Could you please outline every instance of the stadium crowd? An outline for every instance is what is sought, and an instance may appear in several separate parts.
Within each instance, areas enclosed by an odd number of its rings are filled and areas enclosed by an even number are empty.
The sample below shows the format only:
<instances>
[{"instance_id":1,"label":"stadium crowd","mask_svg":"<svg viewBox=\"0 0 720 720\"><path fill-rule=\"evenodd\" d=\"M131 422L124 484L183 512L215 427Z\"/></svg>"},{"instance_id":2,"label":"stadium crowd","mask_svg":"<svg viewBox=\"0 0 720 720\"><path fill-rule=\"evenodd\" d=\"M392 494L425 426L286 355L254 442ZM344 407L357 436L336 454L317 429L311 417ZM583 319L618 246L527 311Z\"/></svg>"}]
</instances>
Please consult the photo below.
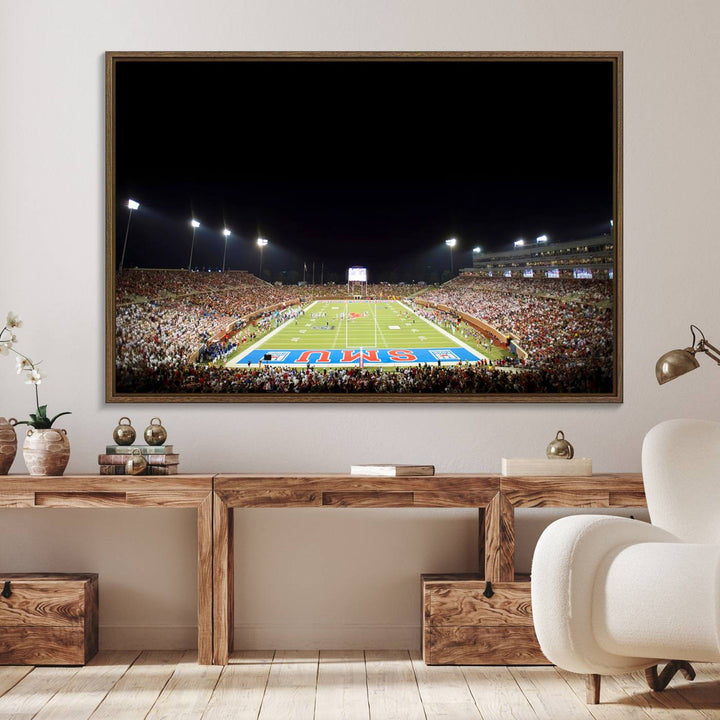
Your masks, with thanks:
<instances>
[{"instance_id":1,"label":"stadium crowd","mask_svg":"<svg viewBox=\"0 0 720 720\"><path fill-rule=\"evenodd\" d=\"M135 269L118 274L116 298L116 386L120 393L309 393L385 393L421 392L446 393L591 393L611 389L613 340L610 284L593 281L460 277L440 287L380 284L367 286L367 296L408 298L421 293L422 299L481 319L503 333L517 337L517 343L530 354L526 361L510 357L489 366L484 362L456 365L424 365L399 368L391 372L370 368L275 367L226 368L215 364L298 312L303 303L316 299L347 296L347 286L273 286L246 272L211 273ZM488 348L499 341L460 321L452 312L414 305L417 313Z\"/></svg>"},{"instance_id":2,"label":"stadium crowd","mask_svg":"<svg viewBox=\"0 0 720 720\"><path fill-rule=\"evenodd\" d=\"M462 277L424 294L422 299L463 312L487 323L507 336L514 336L518 344L529 353L525 367L569 367L576 362L584 366L591 362L596 361L607 367L611 375L613 343L613 326L611 309L591 299L600 291L598 287L584 288L581 281L564 280L563 297L548 296L548 285L552 286L554 281L513 281L507 286L501 283L504 279L487 279ZM575 298L574 302L566 299L567 294Z\"/></svg>"},{"instance_id":3,"label":"stadium crowd","mask_svg":"<svg viewBox=\"0 0 720 720\"><path fill-rule=\"evenodd\" d=\"M132 393L154 392L186 394L199 393L338 393L342 394L371 393L437 393L450 394L473 393L515 394L520 393L594 393L607 390L604 368L594 362L574 367L521 370L501 370L480 362L454 365L424 365L400 367L395 371L385 371L375 368L327 368L313 367L289 368L278 366L268 366L240 369L198 364L186 367L179 364L167 364L154 371L139 368L133 375Z\"/></svg>"},{"instance_id":4,"label":"stadium crowd","mask_svg":"<svg viewBox=\"0 0 720 720\"><path fill-rule=\"evenodd\" d=\"M323 298L346 298L349 290L345 284L272 285L245 271L211 272L129 268L116 276L116 304L132 303L174 298L205 293L226 293L239 289L254 288L260 292L267 292L268 288L273 288L275 302L287 302L300 299L313 300ZM423 284L401 284L377 283L367 285L365 296L383 298L395 297L400 298L417 293L427 287Z\"/></svg>"}]
</instances>

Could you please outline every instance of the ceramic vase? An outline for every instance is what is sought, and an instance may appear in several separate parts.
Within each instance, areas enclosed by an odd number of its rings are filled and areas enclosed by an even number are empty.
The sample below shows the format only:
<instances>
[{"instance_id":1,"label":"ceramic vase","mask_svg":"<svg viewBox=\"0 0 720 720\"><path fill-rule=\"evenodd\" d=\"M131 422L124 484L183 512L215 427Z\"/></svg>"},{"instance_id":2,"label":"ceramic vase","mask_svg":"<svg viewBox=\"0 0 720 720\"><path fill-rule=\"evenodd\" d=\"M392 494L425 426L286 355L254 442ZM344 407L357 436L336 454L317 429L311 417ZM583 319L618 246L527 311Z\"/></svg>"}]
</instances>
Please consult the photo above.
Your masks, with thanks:
<instances>
[{"instance_id":1,"label":"ceramic vase","mask_svg":"<svg viewBox=\"0 0 720 720\"><path fill-rule=\"evenodd\" d=\"M14 419L7 420L3 417L0 417L0 475L7 475L17 453L17 439L14 427Z\"/></svg>"},{"instance_id":2,"label":"ceramic vase","mask_svg":"<svg viewBox=\"0 0 720 720\"><path fill-rule=\"evenodd\" d=\"M30 475L37 476L57 476L62 475L68 463L70 454L70 446L66 431L62 429L37 429L29 427L23 445L23 455Z\"/></svg>"}]
</instances>

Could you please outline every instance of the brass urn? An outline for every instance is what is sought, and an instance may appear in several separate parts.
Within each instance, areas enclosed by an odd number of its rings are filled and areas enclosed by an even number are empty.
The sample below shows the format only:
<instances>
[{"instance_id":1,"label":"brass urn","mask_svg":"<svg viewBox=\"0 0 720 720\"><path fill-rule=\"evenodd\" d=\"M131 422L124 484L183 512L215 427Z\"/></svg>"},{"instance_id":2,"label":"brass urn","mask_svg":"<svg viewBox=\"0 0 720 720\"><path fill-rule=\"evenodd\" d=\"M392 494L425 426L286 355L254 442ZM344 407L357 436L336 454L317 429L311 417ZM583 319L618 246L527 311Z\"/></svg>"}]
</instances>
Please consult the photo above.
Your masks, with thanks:
<instances>
[{"instance_id":1,"label":"brass urn","mask_svg":"<svg viewBox=\"0 0 720 720\"><path fill-rule=\"evenodd\" d=\"M155 446L164 444L167 437L167 433L164 427L162 426L160 418L152 418L149 426L144 430L144 437L147 444Z\"/></svg>"},{"instance_id":2,"label":"brass urn","mask_svg":"<svg viewBox=\"0 0 720 720\"><path fill-rule=\"evenodd\" d=\"M574 455L574 449L570 442L566 440L563 431L557 431L556 437L548 446L546 450L547 457L551 459L572 459Z\"/></svg>"},{"instance_id":3,"label":"brass urn","mask_svg":"<svg viewBox=\"0 0 720 720\"><path fill-rule=\"evenodd\" d=\"M132 445L136 438L136 432L131 424L131 420L127 417L121 417L116 428L113 430L113 438L118 445Z\"/></svg>"},{"instance_id":4,"label":"brass urn","mask_svg":"<svg viewBox=\"0 0 720 720\"><path fill-rule=\"evenodd\" d=\"M135 448L125 464L125 472L129 475L140 475L147 469L147 463L140 450Z\"/></svg>"}]
</instances>

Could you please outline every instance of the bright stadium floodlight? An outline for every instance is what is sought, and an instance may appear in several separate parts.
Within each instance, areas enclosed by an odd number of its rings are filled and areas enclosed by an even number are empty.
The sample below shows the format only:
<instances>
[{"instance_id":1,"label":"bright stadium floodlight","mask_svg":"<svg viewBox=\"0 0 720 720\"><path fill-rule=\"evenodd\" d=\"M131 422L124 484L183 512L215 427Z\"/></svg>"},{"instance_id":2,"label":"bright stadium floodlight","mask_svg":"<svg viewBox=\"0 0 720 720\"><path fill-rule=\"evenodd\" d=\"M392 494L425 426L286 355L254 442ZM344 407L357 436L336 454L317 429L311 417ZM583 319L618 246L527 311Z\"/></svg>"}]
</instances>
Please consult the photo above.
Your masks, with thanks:
<instances>
[{"instance_id":1,"label":"bright stadium floodlight","mask_svg":"<svg viewBox=\"0 0 720 720\"><path fill-rule=\"evenodd\" d=\"M124 266L124 262L125 254L129 232L129 229L133 211L137 210L140 206L140 204L132 199L128 199L127 204L129 211L128 218L122 252L120 266L120 272L122 272Z\"/></svg>"},{"instance_id":2,"label":"bright stadium floodlight","mask_svg":"<svg viewBox=\"0 0 720 720\"><path fill-rule=\"evenodd\" d=\"M482 252L482 248L479 246L477 246L473 248L473 253L474 253L478 254Z\"/></svg>"},{"instance_id":3,"label":"bright stadium floodlight","mask_svg":"<svg viewBox=\"0 0 720 720\"><path fill-rule=\"evenodd\" d=\"M230 230L224 227L222 233L225 237L225 244L223 260L222 272L225 272L226 265L226 261L227 247L228 238L231 234Z\"/></svg>"},{"instance_id":4,"label":"bright stadium floodlight","mask_svg":"<svg viewBox=\"0 0 720 720\"><path fill-rule=\"evenodd\" d=\"M190 223L192 227L192 238L190 255L188 267L188 270L191 271L193 252L194 251L195 233L197 228L200 227L200 223L195 219L191 219Z\"/></svg>"},{"instance_id":5,"label":"bright stadium floodlight","mask_svg":"<svg viewBox=\"0 0 720 720\"><path fill-rule=\"evenodd\" d=\"M457 238L451 238L446 240L445 239L445 244L449 247L450 251L450 272L452 277L453 271L453 250L457 243Z\"/></svg>"},{"instance_id":6,"label":"bright stadium floodlight","mask_svg":"<svg viewBox=\"0 0 720 720\"><path fill-rule=\"evenodd\" d=\"M541 235L536 238L536 243L538 244L543 243L547 243L549 239L547 235Z\"/></svg>"},{"instance_id":7,"label":"bright stadium floodlight","mask_svg":"<svg viewBox=\"0 0 720 720\"><path fill-rule=\"evenodd\" d=\"M524 239L519 239L513 242L514 247L520 247L524 246Z\"/></svg>"},{"instance_id":8,"label":"bright stadium floodlight","mask_svg":"<svg viewBox=\"0 0 720 720\"><path fill-rule=\"evenodd\" d=\"M258 237L256 242L260 250L259 276L262 280L262 275L263 253L264 248L268 243L268 239Z\"/></svg>"}]
</instances>

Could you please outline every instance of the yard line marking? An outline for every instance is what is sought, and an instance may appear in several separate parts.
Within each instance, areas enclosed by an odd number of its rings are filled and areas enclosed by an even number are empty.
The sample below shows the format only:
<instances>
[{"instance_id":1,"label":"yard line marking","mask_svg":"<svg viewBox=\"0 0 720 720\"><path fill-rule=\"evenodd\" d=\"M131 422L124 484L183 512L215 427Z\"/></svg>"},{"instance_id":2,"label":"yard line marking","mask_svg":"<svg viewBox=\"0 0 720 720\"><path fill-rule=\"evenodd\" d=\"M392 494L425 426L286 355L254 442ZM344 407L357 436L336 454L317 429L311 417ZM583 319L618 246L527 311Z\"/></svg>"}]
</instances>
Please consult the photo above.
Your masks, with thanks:
<instances>
[{"instance_id":1,"label":"yard line marking","mask_svg":"<svg viewBox=\"0 0 720 720\"><path fill-rule=\"evenodd\" d=\"M235 367L247 354L253 350L261 348L270 339L277 334L292 322L293 318L288 318L288 320L272 331L255 343L250 344L250 346L239 355L232 360L225 364L225 367ZM305 308L306 313L318 303L314 301ZM298 304L301 309L303 304Z\"/></svg>"},{"instance_id":2,"label":"yard line marking","mask_svg":"<svg viewBox=\"0 0 720 720\"><path fill-rule=\"evenodd\" d=\"M449 333L439 326L427 320L412 310L409 306L405 305L402 301L398 301L398 305L409 311L427 325L443 334L457 344L468 350L480 359L487 359L487 356L483 355L480 351L473 348Z\"/></svg>"},{"instance_id":3,"label":"yard line marking","mask_svg":"<svg viewBox=\"0 0 720 720\"><path fill-rule=\"evenodd\" d=\"M375 312L374 318L375 322L376 336L378 331L384 347L390 347L391 345L387 340L378 322L377 317L377 312Z\"/></svg>"}]
</instances>

